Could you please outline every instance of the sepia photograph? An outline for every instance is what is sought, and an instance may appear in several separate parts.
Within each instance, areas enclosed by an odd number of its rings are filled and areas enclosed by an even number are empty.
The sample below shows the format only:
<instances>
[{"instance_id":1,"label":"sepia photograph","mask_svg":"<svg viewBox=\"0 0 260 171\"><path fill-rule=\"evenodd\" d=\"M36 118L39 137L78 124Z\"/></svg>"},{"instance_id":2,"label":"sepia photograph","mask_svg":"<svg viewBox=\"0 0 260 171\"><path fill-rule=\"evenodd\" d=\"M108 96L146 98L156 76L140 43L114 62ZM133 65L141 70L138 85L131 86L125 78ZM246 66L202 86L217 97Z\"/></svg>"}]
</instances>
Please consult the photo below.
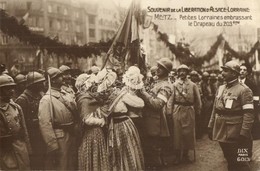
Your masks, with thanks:
<instances>
[{"instance_id":1,"label":"sepia photograph","mask_svg":"<svg viewBox=\"0 0 260 171\"><path fill-rule=\"evenodd\" d=\"M254 0L0 0L0 170L27 170L114 171L260 171L260 0Z\"/></svg>"}]
</instances>

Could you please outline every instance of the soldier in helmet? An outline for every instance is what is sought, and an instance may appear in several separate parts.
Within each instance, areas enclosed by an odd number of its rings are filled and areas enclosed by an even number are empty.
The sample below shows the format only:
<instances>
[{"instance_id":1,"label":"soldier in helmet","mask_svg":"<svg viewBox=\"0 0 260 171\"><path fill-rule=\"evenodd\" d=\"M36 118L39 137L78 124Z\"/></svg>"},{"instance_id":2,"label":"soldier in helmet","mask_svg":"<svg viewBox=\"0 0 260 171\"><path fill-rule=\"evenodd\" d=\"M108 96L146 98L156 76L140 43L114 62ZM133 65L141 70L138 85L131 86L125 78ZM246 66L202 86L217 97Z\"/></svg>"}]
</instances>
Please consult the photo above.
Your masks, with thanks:
<instances>
[{"instance_id":1,"label":"soldier in helmet","mask_svg":"<svg viewBox=\"0 0 260 171\"><path fill-rule=\"evenodd\" d=\"M217 87L218 87L224 84L224 80L222 74L218 74L217 81Z\"/></svg>"},{"instance_id":2,"label":"soldier in helmet","mask_svg":"<svg viewBox=\"0 0 260 171\"><path fill-rule=\"evenodd\" d=\"M210 75L208 72L203 72L202 77L201 87L202 95L201 97L202 103L201 117L202 123L202 130L204 130L203 133L206 134L207 132L207 127L209 119L211 115L212 107L213 106L214 94L212 94L212 90L209 83Z\"/></svg>"},{"instance_id":3,"label":"soldier in helmet","mask_svg":"<svg viewBox=\"0 0 260 171\"><path fill-rule=\"evenodd\" d=\"M216 94L214 105L210 121L208 125L209 129L209 138L219 142L221 148L228 163L228 170L234 170L238 171L243 170L250 170L249 165L250 158L248 153L249 145L252 139L251 131L252 125L254 121L254 116L253 95L251 90L246 85L239 82L238 78L240 70L238 62L233 61L229 61L221 68L223 69L222 74L226 82L225 85L220 86Z\"/></svg>"},{"instance_id":4,"label":"soldier in helmet","mask_svg":"<svg viewBox=\"0 0 260 171\"><path fill-rule=\"evenodd\" d=\"M60 71L62 72L63 80L63 84L61 88L64 92L70 94L74 99L75 97L75 93L73 89L73 87L71 83L72 83L71 68L69 66L63 65L59 67Z\"/></svg>"},{"instance_id":5,"label":"soldier in helmet","mask_svg":"<svg viewBox=\"0 0 260 171\"><path fill-rule=\"evenodd\" d=\"M180 65L177 70L179 78L173 85L172 94L169 100L167 107L167 112L173 116L173 140L174 148L176 156L176 161L175 159L174 164L178 164L182 161L186 162L190 162L188 154L189 150L195 150L195 117L200 114L201 106L201 100L199 90L196 84L187 79L187 75L189 72L188 66L184 65Z\"/></svg>"},{"instance_id":6,"label":"soldier in helmet","mask_svg":"<svg viewBox=\"0 0 260 171\"><path fill-rule=\"evenodd\" d=\"M212 95L214 96L216 93L218 87L217 84L217 75L215 73L211 73L209 79L209 83L211 90Z\"/></svg>"},{"instance_id":7,"label":"soldier in helmet","mask_svg":"<svg viewBox=\"0 0 260 171\"><path fill-rule=\"evenodd\" d=\"M38 111L40 99L42 98L42 93L44 90L44 84L45 79L43 75L37 72L29 72L26 77L27 86L23 93L16 99L16 103L20 105L24 113L25 120L27 127L29 135L29 137L32 149L32 153L30 156L31 165L31 169L36 170L43 170L44 166L42 161L44 161L45 146L39 127Z\"/></svg>"},{"instance_id":8,"label":"soldier in helmet","mask_svg":"<svg viewBox=\"0 0 260 171\"><path fill-rule=\"evenodd\" d=\"M10 76L4 74L0 76L0 170L30 170L29 152L31 148L29 142L28 135L26 127L22 110L20 106L12 101L11 98L14 92L14 86L16 85L14 81Z\"/></svg>"},{"instance_id":9,"label":"soldier in helmet","mask_svg":"<svg viewBox=\"0 0 260 171\"><path fill-rule=\"evenodd\" d=\"M203 127L202 126L202 122L201 115L199 114L195 116L196 130L196 138L198 139L202 138L202 131ZM200 76L198 72L194 70L190 72L191 80L192 82L196 84L199 90L200 96L202 96L201 84L200 80Z\"/></svg>"},{"instance_id":10,"label":"soldier in helmet","mask_svg":"<svg viewBox=\"0 0 260 171\"><path fill-rule=\"evenodd\" d=\"M75 139L73 134L74 126L74 112L76 109L73 103L67 100L66 94L62 93L61 88L63 84L63 80L62 73L59 69L55 68L49 68L47 72L49 76L50 80L51 87L49 89L40 101L38 113L39 119L40 130L46 145L46 150L45 169L52 170L72 170L76 169L74 165L75 165L75 160L74 151L75 145L74 141Z\"/></svg>"},{"instance_id":11,"label":"soldier in helmet","mask_svg":"<svg viewBox=\"0 0 260 171\"><path fill-rule=\"evenodd\" d=\"M165 112L163 110L166 105L171 93L171 85L168 81L168 75L172 68L172 62L167 58L161 58L157 63L157 73L156 73L158 77L157 82L153 84L149 93L143 89L140 94L141 98L145 101L145 107L143 112L144 130L144 154L146 167L159 167L163 165L162 150L162 143L163 139L170 136Z\"/></svg>"},{"instance_id":12,"label":"soldier in helmet","mask_svg":"<svg viewBox=\"0 0 260 171\"><path fill-rule=\"evenodd\" d=\"M16 98L21 94L22 94L26 87L26 76L22 74L19 74L15 76L14 79L14 80L16 84L15 94L15 98Z\"/></svg>"}]
</instances>

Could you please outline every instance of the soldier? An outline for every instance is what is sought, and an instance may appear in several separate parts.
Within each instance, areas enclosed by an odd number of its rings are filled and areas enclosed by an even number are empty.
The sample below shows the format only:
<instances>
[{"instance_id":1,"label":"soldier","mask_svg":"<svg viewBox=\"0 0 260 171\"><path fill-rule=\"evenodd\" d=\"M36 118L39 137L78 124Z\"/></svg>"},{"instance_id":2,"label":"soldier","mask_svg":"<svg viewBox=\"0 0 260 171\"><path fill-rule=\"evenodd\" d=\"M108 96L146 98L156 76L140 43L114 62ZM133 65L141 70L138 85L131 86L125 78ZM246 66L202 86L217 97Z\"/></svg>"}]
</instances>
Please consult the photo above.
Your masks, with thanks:
<instances>
[{"instance_id":1,"label":"soldier","mask_svg":"<svg viewBox=\"0 0 260 171\"><path fill-rule=\"evenodd\" d=\"M15 94L15 98L16 98L22 94L26 87L26 76L22 74L19 74L15 76L14 80L16 84Z\"/></svg>"},{"instance_id":2,"label":"soldier","mask_svg":"<svg viewBox=\"0 0 260 171\"><path fill-rule=\"evenodd\" d=\"M172 68L172 62L167 58L161 58L157 63L158 68L157 73L158 78L156 83L152 87L149 93L143 89L140 94L141 98L145 101L145 107L143 113L143 118L145 135L144 142L144 153L146 165L148 167L159 167L163 165L162 150L162 142L165 137L169 137L170 135L169 131L166 117L165 113L163 109L164 109L170 96L171 92L171 86L168 82L168 75Z\"/></svg>"},{"instance_id":3,"label":"soldier","mask_svg":"<svg viewBox=\"0 0 260 171\"><path fill-rule=\"evenodd\" d=\"M45 169L54 170L72 170L77 169L73 166L75 165L74 157L74 148L75 148L73 132L74 126L74 118L73 114L76 109L67 99L66 95L61 92L61 88L63 83L63 79L62 74L60 70L56 68L51 68L47 71L50 78L50 82L51 86L47 92L40 101L38 114L39 118L39 122L41 133L47 147L46 152Z\"/></svg>"},{"instance_id":4,"label":"soldier","mask_svg":"<svg viewBox=\"0 0 260 171\"><path fill-rule=\"evenodd\" d=\"M196 138L198 139L202 138L202 128L203 130L202 124L203 120L201 119L201 115L199 114L195 116L196 130ZM199 90L200 96L202 96L201 84L200 83L199 73L196 71L194 70L190 72L191 80L192 82L196 84Z\"/></svg>"},{"instance_id":5,"label":"soldier","mask_svg":"<svg viewBox=\"0 0 260 171\"><path fill-rule=\"evenodd\" d=\"M30 152L30 145L27 131L22 110L21 107L12 101L11 98L14 92L14 86L16 85L14 81L10 76L4 74L0 76L0 170L29 170L30 168L29 154L28 151Z\"/></svg>"},{"instance_id":6,"label":"soldier","mask_svg":"<svg viewBox=\"0 0 260 171\"><path fill-rule=\"evenodd\" d=\"M257 86L253 79L251 78L250 77L250 76L252 72L252 69L250 65L244 64L246 63L240 65L240 70L239 81L244 84L246 85L252 90L254 103L254 108L255 120L252 129L252 135L254 139L259 139L260 137L259 131L260 129L260 124L258 118L259 108L258 110L259 98L257 90ZM253 141L251 141L249 148L249 157L252 157L252 155Z\"/></svg>"},{"instance_id":7,"label":"soldier","mask_svg":"<svg viewBox=\"0 0 260 171\"><path fill-rule=\"evenodd\" d=\"M209 120L211 115L213 103L214 98L214 94L212 94L212 91L210 86L209 83L210 74L207 72L203 72L202 77L201 87L202 97L201 95L202 105L201 115L202 125L202 130L204 130L204 132L202 133L206 134L207 132L207 128Z\"/></svg>"},{"instance_id":8,"label":"soldier","mask_svg":"<svg viewBox=\"0 0 260 171\"><path fill-rule=\"evenodd\" d=\"M218 87L224 84L224 82L222 74L218 74L217 81L217 87Z\"/></svg>"},{"instance_id":9,"label":"soldier","mask_svg":"<svg viewBox=\"0 0 260 171\"><path fill-rule=\"evenodd\" d=\"M16 99L16 103L20 105L24 113L24 116L26 124L28 131L30 142L32 149L32 153L30 156L31 169L36 170L43 170L44 168L44 163L41 161L44 161L45 146L39 127L38 111L40 99L42 98L42 93L44 89L44 84L42 83L46 80L45 79L43 75L37 72L29 72L26 77L27 83L27 87L23 93Z\"/></svg>"},{"instance_id":10,"label":"soldier","mask_svg":"<svg viewBox=\"0 0 260 171\"><path fill-rule=\"evenodd\" d=\"M60 66L59 68L62 73L63 80L63 84L61 88L64 92L69 93L74 99L75 97L75 93L71 84L72 79L70 71L71 71L71 68L65 65Z\"/></svg>"},{"instance_id":11,"label":"soldier","mask_svg":"<svg viewBox=\"0 0 260 171\"><path fill-rule=\"evenodd\" d=\"M176 153L176 159L173 164L179 164L182 160L182 158L184 162L190 162L188 155L189 150L195 150L195 118L200 114L201 106L201 100L199 90L196 84L187 79L187 75L190 69L185 65L180 65L177 70L179 78L173 85L172 94L169 100L167 107L167 113L172 115L173 119L173 141L174 149Z\"/></svg>"},{"instance_id":12,"label":"soldier","mask_svg":"<svg viewBox=\"0 0 260 171\"><path fill-rule=\"evenodd\" d=\"M252 92L245 84L241 84L238 80L239 72L239 64L234 61L229 61L221 68L223 69L222 74L227 84L220 86L217 92L211 117L210 121L208 125L209 129L209 138L219 142L221 148L228 163L228 170L237 170L235 171L244 170L250 170L248 162L250 159L248 155L248 150L251 139L252 141L251 128L254 121L253 106L253 97Z\"/></svg>"},{"instance_id":13,"label":"soldier","mask_svg":"<svg viewBox=\"0 0 260 171\"><path fill-rule=\"evenodd\" d=\"M209 83L211 90L212 95L214 96L215 95L218 88L217 81L217 75L215 73L211 73L209 79Z\"/></svg>"}]
</instances>

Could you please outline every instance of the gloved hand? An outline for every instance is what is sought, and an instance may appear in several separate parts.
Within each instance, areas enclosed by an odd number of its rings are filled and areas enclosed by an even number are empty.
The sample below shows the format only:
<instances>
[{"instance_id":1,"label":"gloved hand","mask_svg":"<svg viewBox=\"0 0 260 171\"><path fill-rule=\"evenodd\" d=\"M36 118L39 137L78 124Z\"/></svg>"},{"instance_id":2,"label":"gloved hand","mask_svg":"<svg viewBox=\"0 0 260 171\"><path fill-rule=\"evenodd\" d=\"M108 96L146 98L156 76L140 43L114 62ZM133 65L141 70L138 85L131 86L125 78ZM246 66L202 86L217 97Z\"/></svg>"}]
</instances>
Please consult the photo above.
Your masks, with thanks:
<instances>
[{"instance_id":1,"label":"gloved hand","mask_svg":"<svg viewBox=\"0 0 260 171\"><path fill-rule=\"evenodd\" d=\"M213 137L212 139L213 135L213 128L208 128L208 136L210 140L213 140Z\"/></svg>"}]
</instances>

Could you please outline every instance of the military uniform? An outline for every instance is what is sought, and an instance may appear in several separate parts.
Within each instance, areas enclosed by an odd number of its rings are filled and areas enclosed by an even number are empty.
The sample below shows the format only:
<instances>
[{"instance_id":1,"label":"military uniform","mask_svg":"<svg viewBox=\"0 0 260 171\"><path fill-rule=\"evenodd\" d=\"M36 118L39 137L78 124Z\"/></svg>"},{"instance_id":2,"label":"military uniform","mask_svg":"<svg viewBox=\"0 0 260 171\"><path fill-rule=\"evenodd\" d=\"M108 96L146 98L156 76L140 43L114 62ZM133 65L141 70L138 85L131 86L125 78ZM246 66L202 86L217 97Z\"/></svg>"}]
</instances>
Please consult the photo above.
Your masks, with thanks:
<instances>
[{"instance_id":1,"label":"military uniform","mask_svg":"<svg viewBox=\"0 0 260 171\"><path fill-rule=\"evenodd\" d=\"M8 103L1 103L0 106L0 170L30 170L29 152L31 151L30 143L29 142L28 135L24 119L22 110L20 106L12 101Z\"/></svg>"},{"instance_id":2,"label":"military uniform","mask_svg":"<svg viewBox=\"0 0 260 171\"><path fill-rule=\"evenodd\" d=\"M166 77L165 79L161 80L159 79L153 86L149 94L147 93L143 95L142 94L142 98L145 102L145 107L143 111L144 135L145 133L144 144L144 149L145 161L147 165L153 165L157 166L162 164L161 153L161 145L162 137L169 137L170 135L167 122L165 111L165 107L169 97L170 97L171 91L171 86L168 81Z\"/></svg>"},{"instance_id":3,"label":"military uniform","mask_svg":"<svg viewBox=\"0 0 260 171\"><path fill-rule=\"evenodd\" d=\"M74 120L73 111L76 110L72 104L65 98L68 98L57 89L51 88L43 97L40 101L38 114L39 118L40 129L47 148L46 153L47 151L46 161L45 165L47 169L62 170L75 169L75 163L73 163L75 158L74 153L75 143L75 139L73 135ZM56 156L51 152L56 151Z\"/></svg>"},{"instance_id":4,"label":"military uniform","mask_svg":"<svg viewBox=\"0 0 260 171\"><path fill-rule=\"evenodd\" d=\"M40 94L38 95L33 94L30 90L26 89L16 100L16 103L20 105L24 113L25 122L27 126L29 136L31 145L32 147L32 154L30 155L31 167L33 169L40 170L44 169L44 160L45 150L46 152L45 146L40 130L39 126L38 111L40 99L43 97Z\"/></svg>"},{"instance_id":5,"label":"military uniform","mask_svg":"<svg viewBox=\"0 0 260 171\"><path fill-rule=\"evenodd\" d=\"M248 149L248 144L252 138L251 133L251 128L254 121L253 106L253 99L252 92L245 84L239 83L237 79L228 84L220 86L217 92L216 96L213 110L210 121L208 127L213 128L213 132L212 139L219 142L225 157L228 162L228 166L229 170L249 170L248 163L240 160L238 152L239 149ZM247 140L241 140L241 136L247 137Z\"/></svg>"}]
</instances>

